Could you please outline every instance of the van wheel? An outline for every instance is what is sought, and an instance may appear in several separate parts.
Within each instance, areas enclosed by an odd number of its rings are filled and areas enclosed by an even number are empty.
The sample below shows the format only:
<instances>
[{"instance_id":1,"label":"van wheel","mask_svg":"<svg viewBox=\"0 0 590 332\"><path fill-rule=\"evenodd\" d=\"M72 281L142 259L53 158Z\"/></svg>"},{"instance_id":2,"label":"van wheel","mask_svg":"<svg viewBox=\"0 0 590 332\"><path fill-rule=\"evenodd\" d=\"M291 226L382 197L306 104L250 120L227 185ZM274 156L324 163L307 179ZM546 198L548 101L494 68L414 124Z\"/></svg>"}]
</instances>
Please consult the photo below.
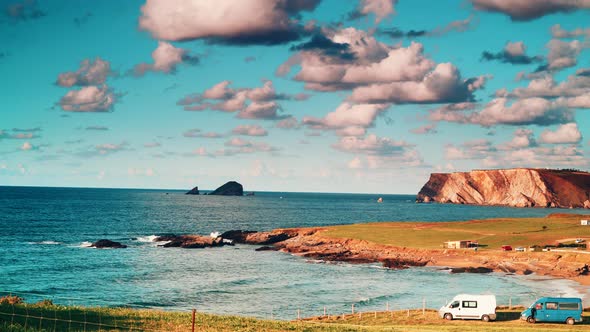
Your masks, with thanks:
<instances>
[{"instance_id":1,"label":"van wheel","mask_svg":"<svg viewBox=\"0 0 590 332\"><path fill-rule=\"evenodd\" d=\"M481 318L482 321L484 322L488 322L490 321L490 317L487 315L483 315Z\"/></svg>"},{"instance_id":2,"label":"van wheel","mask_svg":"<svg viewBox=\"0 0 590 332\"><path fill-rule=\"evenodd\" d=\"M533 324L536 322L535 318L531 316L530 315L527 319L527 322Z\"/></svg>"},{"instance_id":3,"label":"van wheel","mask_svg":"<svg viewBox=\"0 0 590 332\"><path fill-rule=\"evenodd\" d=\"M569 325L573 325L575 324L575 320L572 318L570 317L566 319L566 323Z\"/></svg>"},{"instance_id":4,"label":"van wheel","mask_svg":"<svg viewBox=\"0 0 590 332\"><path fill-rule=\"evenodd\" d=\"M448 313L447 312L444 316L444 319L449 320L453 320L453 318L452 314Z\"/></svg>"}]
</instances>

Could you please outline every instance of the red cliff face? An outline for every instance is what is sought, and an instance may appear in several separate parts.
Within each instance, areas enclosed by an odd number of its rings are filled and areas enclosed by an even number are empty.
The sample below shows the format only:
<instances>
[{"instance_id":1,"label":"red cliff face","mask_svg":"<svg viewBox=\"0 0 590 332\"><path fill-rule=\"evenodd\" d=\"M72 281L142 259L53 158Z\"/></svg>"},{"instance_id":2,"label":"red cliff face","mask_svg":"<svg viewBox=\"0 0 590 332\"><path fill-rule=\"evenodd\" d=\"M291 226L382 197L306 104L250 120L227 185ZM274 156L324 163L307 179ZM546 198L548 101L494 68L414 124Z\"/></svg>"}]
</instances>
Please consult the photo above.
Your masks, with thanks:
<instances>
[{"instance_id":1,"label":"red cliff face","mask_svg":"<svg viewBox=\"0 0 590 332\"><path fill-rule=\"evenodd\" d=\"M433 173L428 181L418 193L417 202L431 202L484 205L497 205L519 207L535 207L590 208L590 173L573 171L566 171L542 169L523 169L482 170L467 172L445 173Z\"/></svg>"}]
</instances>

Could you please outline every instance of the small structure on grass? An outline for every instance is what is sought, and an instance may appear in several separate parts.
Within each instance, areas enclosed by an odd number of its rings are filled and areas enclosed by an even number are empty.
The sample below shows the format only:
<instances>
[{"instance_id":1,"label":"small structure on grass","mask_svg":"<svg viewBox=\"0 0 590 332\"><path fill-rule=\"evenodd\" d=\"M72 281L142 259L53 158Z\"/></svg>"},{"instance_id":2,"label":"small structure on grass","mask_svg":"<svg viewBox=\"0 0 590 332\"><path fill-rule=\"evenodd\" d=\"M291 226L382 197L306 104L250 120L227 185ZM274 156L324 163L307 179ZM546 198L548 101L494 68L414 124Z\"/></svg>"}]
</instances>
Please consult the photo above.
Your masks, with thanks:
<instances>
[{"instance_id":1,"label":"small structure on grass","mask_svg":"<svg viewBox=\"0 0 590 332\"><path fill-rule=\"evenodd\" d=\"M478 243L477 241L467 240L456 240L454 241L447 241L443 243L443 248L451 249L472 248L476 248L478 247Z\"/></svg>"},{"instance_id":2,"label":"small structure on grass","mask_svg":"<svg viewBox=\"0 0 590 332\"><path fill-rule=\"evenodd\" d=\"M580 220L581 225L584 226L589 226L590 224L588 220L584 219Z\"/></svg>"}]
</instances>

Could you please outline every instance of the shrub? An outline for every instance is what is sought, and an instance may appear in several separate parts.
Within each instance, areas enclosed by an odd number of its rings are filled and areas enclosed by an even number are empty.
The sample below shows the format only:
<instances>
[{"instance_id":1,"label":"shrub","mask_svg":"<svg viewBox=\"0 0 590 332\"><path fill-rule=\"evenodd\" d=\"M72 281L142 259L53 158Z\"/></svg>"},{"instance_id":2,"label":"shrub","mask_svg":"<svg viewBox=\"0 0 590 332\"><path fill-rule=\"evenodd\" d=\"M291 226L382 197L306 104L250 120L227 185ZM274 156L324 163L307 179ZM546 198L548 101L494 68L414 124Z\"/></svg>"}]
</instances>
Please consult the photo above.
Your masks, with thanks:
<instances>
[{"instance_id":1,"label":"shrub","mask_svg":"<svg viewBox=\"0 0 590 332\"><path fill-rule=\"evenodd\" d=\"M0 304L6 304L10 305L21 304L24 302L24 299L18 296L14 296L9 295L1 297L0 298Z\"/></svg>"}]
</instances>

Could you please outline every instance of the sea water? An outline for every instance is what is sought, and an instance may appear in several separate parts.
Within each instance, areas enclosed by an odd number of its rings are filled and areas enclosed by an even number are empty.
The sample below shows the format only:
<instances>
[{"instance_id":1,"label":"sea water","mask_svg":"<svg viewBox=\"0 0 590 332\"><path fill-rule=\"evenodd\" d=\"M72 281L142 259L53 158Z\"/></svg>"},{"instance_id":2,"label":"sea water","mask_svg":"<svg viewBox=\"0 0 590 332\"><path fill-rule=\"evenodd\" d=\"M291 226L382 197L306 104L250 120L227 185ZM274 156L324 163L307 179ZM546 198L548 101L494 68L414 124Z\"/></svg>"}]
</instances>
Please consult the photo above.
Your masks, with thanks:
<instances>
[{"instance_id":1,"label":"sea water","mask_svg":"<svg viewBox=\"0 0 590 332\"><path fill-rule=\"evenodd\" d=\"M331 225L383 221L445 221L502 217L543 216L554 210L431 204L415 204L413 195L325 194L309 193L259 193L246 197L189 196L180 191L106 189L0 187L0 292L21 293L29 302L47 298L63 304L146 307L175 310L197 309L204 312L293 319L299 310L302 316L321 315L324 307L332 314L348 312L352 304L361 311L384 310L387 304L393 309L421 308L425 301L428 308L439 308L458 293L492 293L497 295L499 304L528 304L541 295L579 296L574 282L534 276L518 276L495 273L486 275L450 273L435 267L388 270L376 264L325 263L279 252L255 252L256 246L241 245L204 249L161 248L154 241L158 234L208 234L214 231L241 230L268 230L276 228ZM89 248L90 243L103 238L121 242L130 247L126 249L101 250ZM383 203L376 203L378 197L383 197Z\"/></svg>"}]
</instances>

